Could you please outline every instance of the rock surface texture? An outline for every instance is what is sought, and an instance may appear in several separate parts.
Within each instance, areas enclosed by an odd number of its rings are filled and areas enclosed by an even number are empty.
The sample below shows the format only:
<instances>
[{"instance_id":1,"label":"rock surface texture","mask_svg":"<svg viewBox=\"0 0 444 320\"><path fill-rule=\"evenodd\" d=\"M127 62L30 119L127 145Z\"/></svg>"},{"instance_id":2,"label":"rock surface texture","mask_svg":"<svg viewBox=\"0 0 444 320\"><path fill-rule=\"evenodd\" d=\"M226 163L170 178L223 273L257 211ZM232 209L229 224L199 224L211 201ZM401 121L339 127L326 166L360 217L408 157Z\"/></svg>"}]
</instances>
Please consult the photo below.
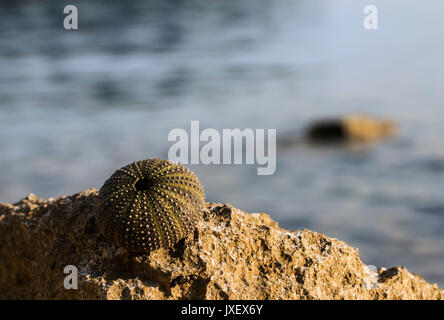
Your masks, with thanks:
<instances>
[{"instance_id":1,"label":"rock surface texture","mask_svg":"<svg viewBox=\"0 0 444 320\"><path fill-rule=\"evenodd\" d=\"M137 257L131 257L124 251L107 242L99 233L95 224L93 213L98 191L91 189L81 193L56 199L40 199L32 194L14 205L0 203L0 299L7 299L443 299L444 293L435 285L429 284L419 276L410 273L403 267L373 270L361 262L357 250L338 240L307 230L290 232L281 228L266 214L248 214L228 205L210 204L202 222L197 225L195 232L171 249L160 249L152 252L146 262ZM63 285L66 275L62 272L67 264L78 267L78 290L66 290Z\"/></svg>"}]
</instances>

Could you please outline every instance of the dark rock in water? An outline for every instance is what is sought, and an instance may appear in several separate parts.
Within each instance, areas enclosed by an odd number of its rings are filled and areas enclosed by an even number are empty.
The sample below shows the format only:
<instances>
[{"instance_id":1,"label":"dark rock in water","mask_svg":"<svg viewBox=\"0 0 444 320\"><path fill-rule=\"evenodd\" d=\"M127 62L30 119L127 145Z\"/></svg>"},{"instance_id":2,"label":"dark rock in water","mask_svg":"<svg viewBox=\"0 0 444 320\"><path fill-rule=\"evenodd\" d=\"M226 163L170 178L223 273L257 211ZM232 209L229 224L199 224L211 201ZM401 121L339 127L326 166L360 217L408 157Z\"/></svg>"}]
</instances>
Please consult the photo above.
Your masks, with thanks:
<instances>
[{"instance_id":1,"label":"dark rock in water","mask_svg":"<svg viewBox=\"0 0 444 320\"><path fill-rule=\"evenodd\" d=\"M342 142L346 140L346 134L345 129L341 121L335 120L325 120L312 124L307 131L307 136L310 141L321 142Z\"/></svg>"},{"instance_id":2,"label":"dark rock in water","mask_svg":"<svg viewBox=\"0 0 444 320\"><path fill-rule=\"evenodd\" d=\"M318 143L331 143L354 142L369 142L379 140L393 135L396 130L395 124L389 120L384 120L376 119L368 116L353 115L342 118L320 120L315 122L308 127L305 135L309 142Z\"/></svg>"}]
</instances>

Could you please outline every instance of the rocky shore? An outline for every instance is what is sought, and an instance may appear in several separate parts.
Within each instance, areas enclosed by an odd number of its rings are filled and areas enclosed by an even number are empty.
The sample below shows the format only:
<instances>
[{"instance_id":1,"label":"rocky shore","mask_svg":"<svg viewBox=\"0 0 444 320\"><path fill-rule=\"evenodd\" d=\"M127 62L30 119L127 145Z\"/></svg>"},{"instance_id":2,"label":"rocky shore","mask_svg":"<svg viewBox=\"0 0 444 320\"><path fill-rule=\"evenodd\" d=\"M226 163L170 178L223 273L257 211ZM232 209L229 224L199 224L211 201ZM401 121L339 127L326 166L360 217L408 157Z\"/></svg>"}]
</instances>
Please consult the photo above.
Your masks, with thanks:
<instances>
[{"instance_id":1,"label":"rocky shore","mask_svg":"<svg viewBox=\"0 0 444 320\"><path fill-rule=\"evenodd\" d=\"M356 249L339 240L309 230L289 231L282 229L267 214L261 213L248 214L227 204L210 204L202 222L197 225L194 234L183 240L172 250L162 249L152 252L147 260L129 256L125 251L110 244L100 235L95 224L93 213L98 191L90 189L81 193L54 199L40 199L32 194L15 204L0 204L0 299L444 299L444 291L422 279L419 275L411 274L403 267L382 268L375 270L363 264ZM66 275L63 271L68 264L78 267L78 289L65 290L64 281Z\"/></svg>"}]
</instances>

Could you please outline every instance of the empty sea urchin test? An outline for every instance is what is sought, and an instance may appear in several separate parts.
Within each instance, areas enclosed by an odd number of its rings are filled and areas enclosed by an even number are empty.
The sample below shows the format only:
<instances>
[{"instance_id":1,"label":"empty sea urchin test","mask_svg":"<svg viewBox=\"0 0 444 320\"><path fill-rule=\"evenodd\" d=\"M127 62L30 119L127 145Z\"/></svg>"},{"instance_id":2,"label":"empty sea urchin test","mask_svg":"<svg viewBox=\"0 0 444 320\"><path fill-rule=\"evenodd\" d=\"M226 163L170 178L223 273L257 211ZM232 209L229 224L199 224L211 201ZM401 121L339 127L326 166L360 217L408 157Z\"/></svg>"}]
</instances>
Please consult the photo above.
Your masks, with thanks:
<instances>
[{"instance_id":1,"label":"empty sea urchin test","mask_svg":"<svg viewBox=\"0 0 444 320\"><path fill-rule=\"evenodd\" d=\"M197 176L188 168L170 161L161 159L148 159L132 163L116 171L104 184L99 192L98 208L95 212L95 218L97 226L106 239L116 245L127 249L130 253L143 255L159 248L170 248L193 231L205 207L205 200L204 191Z\"/></svg>"}]
</instances>

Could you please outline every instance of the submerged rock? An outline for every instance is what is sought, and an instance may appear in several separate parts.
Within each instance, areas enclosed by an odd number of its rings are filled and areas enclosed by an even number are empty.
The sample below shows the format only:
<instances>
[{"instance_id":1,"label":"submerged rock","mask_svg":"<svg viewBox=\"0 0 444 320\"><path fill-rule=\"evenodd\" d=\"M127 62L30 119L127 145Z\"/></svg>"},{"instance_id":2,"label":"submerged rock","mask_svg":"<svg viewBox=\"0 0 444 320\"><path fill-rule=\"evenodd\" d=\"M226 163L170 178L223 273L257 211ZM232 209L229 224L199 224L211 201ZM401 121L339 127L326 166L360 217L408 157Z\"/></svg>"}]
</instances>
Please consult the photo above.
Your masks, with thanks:
<instances>
[{"instance_id":1,"label":"submerged rock","mask_svg":"<svg viewBox=\"0 0 444 320\"><path fill-rule=\"evenodd\" d=\"M351 115L343 118L319 120L309 126L306 131L306 136L309 141L315 143L327 143L350 142L369 142L374 141L394 135L396 128L395 124L391 120L378 119L367 116L357 115Z\"/></svg>"},{"instance_id":2,"label":"submerged rock","mask_svg":"<svg viewBox=\"0 0 444 320\"><path fill-rule=\"evenodd\" d=\"M356 249L343 242L309 230L291 232L283 229L266 214L260 213L249 214L225 204L210 204L195 232L171 249L161 249L151 252L147 260L131 256L125 251L107 242L100 234L95 224L93 212L97 197L97 190L90 189L81 193L56 199L44 200L32 195L13 205L0 203L0 299L440 299L444 298L444 291L400 267L374 269L363 264ZM64 270L68 264L78 267L78 289L64 289Z\"/></svg>"}]
</instances>

